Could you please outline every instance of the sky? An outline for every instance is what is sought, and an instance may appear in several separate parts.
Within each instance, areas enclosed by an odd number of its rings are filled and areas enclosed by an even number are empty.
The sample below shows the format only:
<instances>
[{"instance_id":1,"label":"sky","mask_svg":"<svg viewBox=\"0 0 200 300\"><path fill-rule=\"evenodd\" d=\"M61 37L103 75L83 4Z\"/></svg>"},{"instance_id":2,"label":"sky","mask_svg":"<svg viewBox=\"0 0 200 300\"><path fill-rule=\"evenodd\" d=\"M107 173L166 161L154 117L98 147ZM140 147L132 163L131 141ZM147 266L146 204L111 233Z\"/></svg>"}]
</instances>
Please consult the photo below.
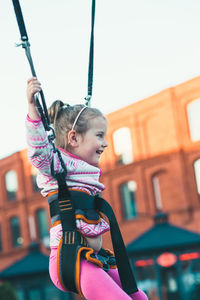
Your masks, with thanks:
<instances>
[{"instance_id":1,"label":"sky","mask_svg":"<svg viewBox=\"0 0 200 300\"><path fill-rule=\"evenodd\" d=\"M200 75L200 0L96 0L95 38L94 61L94 76L92 106L100 109L105 115L132 103L139 101L169 87L179 84ZM69 104L84 103L84 98L87 94L88 61L91 19L91 0L20 0L22 10L31 48L31 52L38 79L42 85L47 105L48 107L55 99L60 99ZM26 148L25 129L24 123L27 112L26 87L27 79L31 77L31 72L23 47L15 47L15 43L20 43L20 35L11 0L0 0L0 81L1 109L0 126L1 130L0 159Z\"/></svg>"}]
</instances>

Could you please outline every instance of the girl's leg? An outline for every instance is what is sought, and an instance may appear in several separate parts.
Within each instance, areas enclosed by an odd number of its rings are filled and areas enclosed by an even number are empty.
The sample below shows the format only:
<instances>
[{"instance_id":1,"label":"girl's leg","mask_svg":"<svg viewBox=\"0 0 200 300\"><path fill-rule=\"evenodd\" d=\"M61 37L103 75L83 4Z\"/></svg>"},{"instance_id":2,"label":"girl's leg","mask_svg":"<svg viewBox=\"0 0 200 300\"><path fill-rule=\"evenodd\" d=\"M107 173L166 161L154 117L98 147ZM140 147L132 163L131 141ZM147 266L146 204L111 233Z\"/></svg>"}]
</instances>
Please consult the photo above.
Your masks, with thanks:
<instances>
[{"instance_id":1,"label":"girl's leg","mask_svg":"<svg viewBox=\"0 0 200 300\"><path fill-rule=\"evenodd\" d=\"M134 293L130 295L128 295L132 298L130 299L139 300L148 300L148 299L145 293L139 289L138 292ZM120 276L119 278L118 270L116 269L110 269L108 272L108 273L115 282L121 287Z\"/></svg>"},{"instance_id":2,"label":"girl's leg","mask_svg":"<svg viewBox=\"0 0 200 300\"><path fill-rule=\"evenodd\" d=\"M81 260L81 269L80 280L81 288L85 298L88 300L128 300L132 300L115 282L107 273L97 266L85 260ZM51 250L49 262L49 273L52 281L57 288L65 292L68 292L62 286L58 278L57 269L57 247L51 247Z\"/></svg>"},{"instance_id":3,"label":"girl's leg","mask_svg":"<svg viewBox=\"0 0 200 300\"><path fill-rule=\"evenodd\" d=\"M51 279L53 283L56 287L64 292L68 291L64 289L61 284L58 278L57 269L57 251L58 247L51 247L51 250L49 260L49 274Z\"/></svg>"},{"instance_id":4,"label":"girl's leg","mask_svg":"<svg viewBox=\"0 0 200 300\"><path fill-rule=\"evenodd\" d=\"M81 287L84 297L88 300L130 300L133 299L129 296L121 289L121 287L108 275L109 274L97 266L85 260L81 260L81 268L80 281ZM141 300L145 300L148 298L141 298ZM140 299L138 298L133 298L134 299Z\"/></svg>"},{"instance_id":5,"label":"girl's leg","mask_svg":"<svg viewBox=\"0 0 200 300\"><path fill-rule=\"evenodd\" d=\"M82 259L81 264L81 269L80 282L82 291L84 295L87 300L131 300L131 299L138 300L148 300L144 293L140 291L134 294L129 296L121 289L121 285L118 273L116 269L111 270L107 273L100 268L93 264ZM51 247L51 250L49 262L49 271L51 279L55 286L62 291L67 292L62 286L58 278L57 271L57 247Z\"/></svg>"}]
</instances>

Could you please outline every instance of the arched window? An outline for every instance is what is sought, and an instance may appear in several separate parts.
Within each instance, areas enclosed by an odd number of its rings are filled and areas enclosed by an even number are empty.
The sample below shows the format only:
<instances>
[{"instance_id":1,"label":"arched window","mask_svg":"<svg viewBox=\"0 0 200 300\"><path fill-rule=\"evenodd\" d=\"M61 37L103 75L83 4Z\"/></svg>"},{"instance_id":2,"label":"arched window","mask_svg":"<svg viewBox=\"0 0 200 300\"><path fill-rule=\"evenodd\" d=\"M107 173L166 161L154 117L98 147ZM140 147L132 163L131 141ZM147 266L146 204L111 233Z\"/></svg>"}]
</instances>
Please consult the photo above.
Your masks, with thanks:
<instances>
[{"instance_id":1,"label":"arched window","mask_svg":"<svg viewBox=\"0 0 200 300\"><path fill-rule=\"evenodd\" d=\"M133 161L132 148L132 144L131 140L130 129L126 127L124 127L115 131L113 134L114 150L117 157L117 163L120 164L128 164L132 162Z\"/></svg>"},{"instance_id":2,"label":"arched window","mask_svg":"<svg viewBox=\"0 0 200 300\"><path fill-rule=\"evenodd\" d=\"M196 141L200 140L200 99L197 99L188 104L187 109L188 118L190 131L190 134L192 141Z\"/></svg>"},{"instance_id":3,"label":"arched window","mask_svg":"<svg viewBox=\"0 0 200 300\"><path fill-rule=\"evenodd\" d=\"M36 216L38 231L39 237L40 239L47 248L49 245L49 238L48 221L46 211L45 209L40 209L36 212Z\"/></svg>"},{"instance_id":4,"label":"arched window","mask_svg":"<svg viewBox=\"0 0 200 300\"><path fill-rule=\"evenodd\" d=\"M136 205L136 201L135 194L137 187L137 185L135 181L128 181L120 186L120 191L123 208L124 219L129 220L134 218L137 216Z\"/></svg>"},{"instance_id":5,"label":"arched window","mask_svg":"<svg viewBox=\"0 0 200 300\"><path fill-rule=\"evenodd\" d=\"M197 159L194 163L194 169L196 184L197 188L197 192L200 198L200 159Z\"/></svg>"},{"instance_id":6,"label":"arched window","mask_svg":"<svg viewBox=\"0 0 200 300\"><path fill-rule=\"evenodd\" d=\"M20 229L19 218L17 217L12 217L10 220L11 232L11 236L12 246L15 247L19 247L21 246L23 242L23 238L21 236Z\"/></svg>"},{"instance_id":7,"label":"arched window","mask_svg":"<svg viewBox=\"0 0 200 300\"><path fill-rule=\"evenodd\" d=\"M8 200L10 200L11 201L16 199L17 191L18 188L17 175L15 171L11 170L12 171L7 172L5 176L5 181L7 194Z\"/></svg>"},{"instance_id":8,"label":"arched window","mask_svg":"<svg viewBox=\"0 0 200 300\"><path fill-rule=\"evenodd\" d=\"M152 177L153 190L155 202L155 206L157 211L161 211L162 209L162 202L160 188L159 177L156 175Z\"/></svg>"}]
</instances>

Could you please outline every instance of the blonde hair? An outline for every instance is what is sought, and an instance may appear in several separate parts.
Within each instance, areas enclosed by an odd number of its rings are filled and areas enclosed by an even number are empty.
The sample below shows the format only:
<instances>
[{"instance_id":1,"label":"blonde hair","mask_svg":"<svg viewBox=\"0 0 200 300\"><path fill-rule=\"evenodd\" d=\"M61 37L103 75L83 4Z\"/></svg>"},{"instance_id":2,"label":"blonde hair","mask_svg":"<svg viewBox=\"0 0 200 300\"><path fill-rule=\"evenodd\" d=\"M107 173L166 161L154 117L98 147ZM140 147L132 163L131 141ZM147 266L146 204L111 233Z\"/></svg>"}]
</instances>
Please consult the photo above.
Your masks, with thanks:
<instances>
[{"instance_id":1,"label":"blonde hair","mask_svg":"<svg viewBox=\"0 0 200 300\"><path fill-rule=\"evenodd\" d=\"M55 132L56 138L55 142L56 146L65 149L67 149L68 142L67 137L70 130L74 130L80 134L84 134L89 128L89 121L94 118L101 117L105 118L101 112L101 111L95 108L87 107L84 109L85 105L79 104L71 106L69 104L65 104L59 100L55 100L49 108L48 111L50 121L54 128Z\"/></svg>"}]
</instances>

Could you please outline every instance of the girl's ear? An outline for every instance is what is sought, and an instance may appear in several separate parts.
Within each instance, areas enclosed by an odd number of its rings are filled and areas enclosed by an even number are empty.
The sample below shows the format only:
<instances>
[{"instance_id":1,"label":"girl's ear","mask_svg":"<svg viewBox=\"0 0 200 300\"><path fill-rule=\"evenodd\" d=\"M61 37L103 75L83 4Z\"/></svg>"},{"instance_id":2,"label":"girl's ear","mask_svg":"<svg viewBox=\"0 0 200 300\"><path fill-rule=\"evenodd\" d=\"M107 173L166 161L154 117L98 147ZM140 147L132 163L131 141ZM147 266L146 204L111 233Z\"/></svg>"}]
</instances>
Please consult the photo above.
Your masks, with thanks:
<instances>
[{"instance_id":1,"label":"girl's ear","mask_svg":"<svg viewBox=\"0 0 200 300\"><path fill-rule=\"evenodd\" d=\"M78 143L77 134L75 130L70 130L68 133L68 144L73 147L77 147L78 145Z\"/></svg>"}]
</instances>

